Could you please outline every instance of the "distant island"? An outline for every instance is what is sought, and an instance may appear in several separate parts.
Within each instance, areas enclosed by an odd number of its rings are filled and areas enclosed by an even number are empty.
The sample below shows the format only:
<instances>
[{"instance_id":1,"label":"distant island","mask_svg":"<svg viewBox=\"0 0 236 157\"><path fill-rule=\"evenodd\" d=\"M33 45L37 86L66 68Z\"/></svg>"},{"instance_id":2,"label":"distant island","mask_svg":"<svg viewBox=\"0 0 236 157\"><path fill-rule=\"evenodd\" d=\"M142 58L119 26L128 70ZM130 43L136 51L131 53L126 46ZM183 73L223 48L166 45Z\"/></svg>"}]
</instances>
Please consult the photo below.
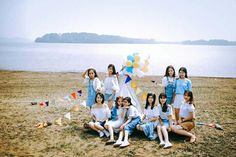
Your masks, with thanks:
<instances>
[{"instance_id":1,"label":"distant island","mask_svg":"<svg viewBox=\"0 0 236 157\"><path fill-rule=\"evenodd\" d=\"M153 39L140 39L124 37L120 36L110 35L99 35L95 33L86 33L82 32L84 33L67 33L59 34L55 33L45 34L44 36L36 38L35 42L57 43L120 43L139 44L153 44L158 43Z\"/></svg>"},{"instance_id":2,"label":"distant island","mask_svg":"<svg viewBox=\"0 0 236 157\"><path fill-rule=\"evenodd\" d=\"M41 37L36 38L34 42L43 43L82 43L111 44L121 43L126 44L173 44L194 45L210 45L229 46L236 46L236 41L230 41L222 39L202 40L188 40L180 42L179 42L157 41L153 39L146 39L132 38L114 35L99 35L95 33L89 33L84 32L80 33L64 33L60 34L56 33L52 33L46 34Z\"/></svg>"},{"instance_id":3,"label":"distant island","mask_svg":"<svg viewBox=\"0 0 236 157\"><path fill-rule=\"evenodd\" d=\"M220 39L214 39L212 40L193 40L195 41L187 40L182 42L182 44L187 45L220 45L227 46L236 45L236 41L231 41Z\"/></svg>"}]
</instances>

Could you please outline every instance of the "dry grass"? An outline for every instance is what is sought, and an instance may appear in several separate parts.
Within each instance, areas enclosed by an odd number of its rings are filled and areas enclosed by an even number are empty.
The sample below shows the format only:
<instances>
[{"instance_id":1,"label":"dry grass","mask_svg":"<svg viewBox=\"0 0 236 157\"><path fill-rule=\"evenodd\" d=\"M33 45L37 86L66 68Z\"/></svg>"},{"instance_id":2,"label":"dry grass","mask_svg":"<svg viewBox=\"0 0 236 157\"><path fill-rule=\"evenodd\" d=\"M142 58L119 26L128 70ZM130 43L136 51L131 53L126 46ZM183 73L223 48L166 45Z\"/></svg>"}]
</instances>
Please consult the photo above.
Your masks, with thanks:
<instances>
[{"instance_id":1,"label":"dry grass","mask_svg":"<svg viewBox=\"0 0 236 157\"><path fill-rule=\"evenodd\" d=\"M105 145L106 139L101 139L95 132L83 129L83 123L90 120L87 110L81 106L78 112L73 112L71 122L63 118L63 126L54 125L42 129L38 129L33 126L40 121L53 120L62 116L68 112L68 105L58 100L69 93L82 88L84 93L81 99L85 100L87 95L81 79L80 73L44 73L20 72L0 71L0 122L1 126L0 133L0 156L96 156L175 156L236 156L236 123L232 124L222 124L226 122L235 122L236 112L236 79L214 78L203 78L195 77L191 78L193 85L197 116L197 121L210 123L211 122L217 122L224 127L223 131L207 127L197 127L193 130L197 137L197 142L194 144L189 144L186 138L170 134L170 139L173 144L172 149L164 150L158 147L158 141L149 141L142 133L138 132L134 133L131 137L131 146L123 149L115 148ZM154 77L151 76L136 80L139 87L145 91L153 91L159 95L161 87L150 82L155 79L160 82L161 77ZM48 100L52 102L53 99L57 99L55 105L50 104L50 106L42 109L37 106L31 106L29 102ZM74 104L80 103L75 100ZM102 75L101 79L105 78Z\"/></svg>"}]
</instances>

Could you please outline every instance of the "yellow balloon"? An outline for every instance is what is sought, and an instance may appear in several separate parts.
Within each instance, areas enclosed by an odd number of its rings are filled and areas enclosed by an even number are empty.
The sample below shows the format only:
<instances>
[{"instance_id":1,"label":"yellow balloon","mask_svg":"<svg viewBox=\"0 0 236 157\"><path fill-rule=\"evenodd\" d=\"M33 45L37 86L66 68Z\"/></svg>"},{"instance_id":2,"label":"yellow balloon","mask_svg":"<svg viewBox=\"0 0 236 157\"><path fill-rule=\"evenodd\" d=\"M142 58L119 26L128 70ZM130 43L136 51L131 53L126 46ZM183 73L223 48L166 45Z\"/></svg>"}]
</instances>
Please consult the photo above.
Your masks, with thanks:
<instances>
[{"instance_id":1,"label":"yellow balloon","mask_svg":"<svg viewBox=\"0 0 236 157\"><path fill-rule=\"evenodd\" d=\"M147 96L147 94L148 93L144 92L142 94L142 101L145 101Z\"/></svg>"},{"instance_id":2,"label":"yellow balloon","mask_svg":"<svg viewBox=\"0 0 236 157\"><path fill-rule=\"evenodd\" d=\"M139 62L140 61L140 57L138 56L134 56L134 60L135 62Z\"/></svg>"},{"instance_id":3,"label":"yellow balloon","mask_svg":"<svg viewBox=\"0 0 236 157\"><path fill-rule=\"evenodd\" d=\"M134 68L138 68L139 67L139 63L135 62L134 61L133 66Z\"/></svg>"},{"instance_id":4,"label":"yellow balloon","mask_svg":"<svg viewBox=\"0 0 236 157\"><path fill-rule=\"evenodd\" d=\"M137 86L137 85L135 81L131 81L131 86L134 90Z\"/></svg>"},{"instance_id":5,"label":"yellow balloon","mask_svg":"<svg viewBox=\"0 0 236 157\"><path fill-rule=\"evenodd\" d=\"M148 66L146 65L140 70L146 73L147 71L148 73Z\"/></svg>"},{"instance_id":6,"label":"yellow balloon","mask_svg":"<svg viewBox=\"0 0 236 157\"><path fill-rule=\"evenodd\" d=\"M132 66L132 62L131 61L127 61L126 64L127 67L131 67Z\"/></svg>"}]
</instances>

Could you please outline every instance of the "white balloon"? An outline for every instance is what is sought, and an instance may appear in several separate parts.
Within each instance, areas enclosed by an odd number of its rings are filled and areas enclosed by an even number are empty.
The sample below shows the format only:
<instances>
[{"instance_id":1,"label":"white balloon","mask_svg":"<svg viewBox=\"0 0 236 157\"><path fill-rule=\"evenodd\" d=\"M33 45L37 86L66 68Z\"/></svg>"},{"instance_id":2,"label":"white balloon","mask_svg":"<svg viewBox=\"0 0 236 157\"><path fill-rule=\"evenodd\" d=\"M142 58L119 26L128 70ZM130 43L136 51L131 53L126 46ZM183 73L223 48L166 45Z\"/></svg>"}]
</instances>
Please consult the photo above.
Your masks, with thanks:
<instances>
[{"instance_id":1,"label":"white balloon","mask_svg":"<svg viewBox=\"0 0 236 157\"><path fill-rule=\"evenodd\" d=\"M140 76L140 78L144 76L144 72L143 72L139 69L134 69L134 74L136 74L139 78Z\"/></svg>"}]
</instances>

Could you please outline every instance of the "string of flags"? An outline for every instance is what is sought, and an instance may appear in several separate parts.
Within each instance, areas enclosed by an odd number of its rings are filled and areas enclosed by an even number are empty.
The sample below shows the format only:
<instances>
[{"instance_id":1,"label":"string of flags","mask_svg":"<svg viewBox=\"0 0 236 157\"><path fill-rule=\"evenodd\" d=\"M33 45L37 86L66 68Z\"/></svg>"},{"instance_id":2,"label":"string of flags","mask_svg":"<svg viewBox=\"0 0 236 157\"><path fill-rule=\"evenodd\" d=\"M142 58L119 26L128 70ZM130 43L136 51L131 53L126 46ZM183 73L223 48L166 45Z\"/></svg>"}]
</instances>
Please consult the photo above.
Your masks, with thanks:
<instances>
[{"instance_id":1,"label":"string of flags","mask_svg":"<svg viewBox=\"0 0 236 157\"><path fill-rule=\"evenodd\" d=\"M83 93L82 90L78 90L78 91L70 93L70 95L67 95L62 98L58 98L59 101L63 102L67 101L71 102L72 100L76 100L80 98L78 97L81 97ZM66 119L71 120L71 114L70 112L78 112L79 110L79 105L75 105L75 103L70 110L68 107L69 111L69 112L68 112L64 115L64 119L65 117ZM49 105L49 101L43 101L39 102L31 102L31 105L38 105L42 108L50 106ZM38 128L44 128L48 126L52 125L52 123L47 121L48 122L40 122L35 125ZM61 126L62 126L62 117L60 117L54 121L55 124ZM86 107L86 102L84 101L82 101L80 105L82 105L82 106ZM54 98L51 102L54 106L55 104L55 99ZM70 106L67 104L66 102L66 106Z\"/></svg>"}]
</instances>

